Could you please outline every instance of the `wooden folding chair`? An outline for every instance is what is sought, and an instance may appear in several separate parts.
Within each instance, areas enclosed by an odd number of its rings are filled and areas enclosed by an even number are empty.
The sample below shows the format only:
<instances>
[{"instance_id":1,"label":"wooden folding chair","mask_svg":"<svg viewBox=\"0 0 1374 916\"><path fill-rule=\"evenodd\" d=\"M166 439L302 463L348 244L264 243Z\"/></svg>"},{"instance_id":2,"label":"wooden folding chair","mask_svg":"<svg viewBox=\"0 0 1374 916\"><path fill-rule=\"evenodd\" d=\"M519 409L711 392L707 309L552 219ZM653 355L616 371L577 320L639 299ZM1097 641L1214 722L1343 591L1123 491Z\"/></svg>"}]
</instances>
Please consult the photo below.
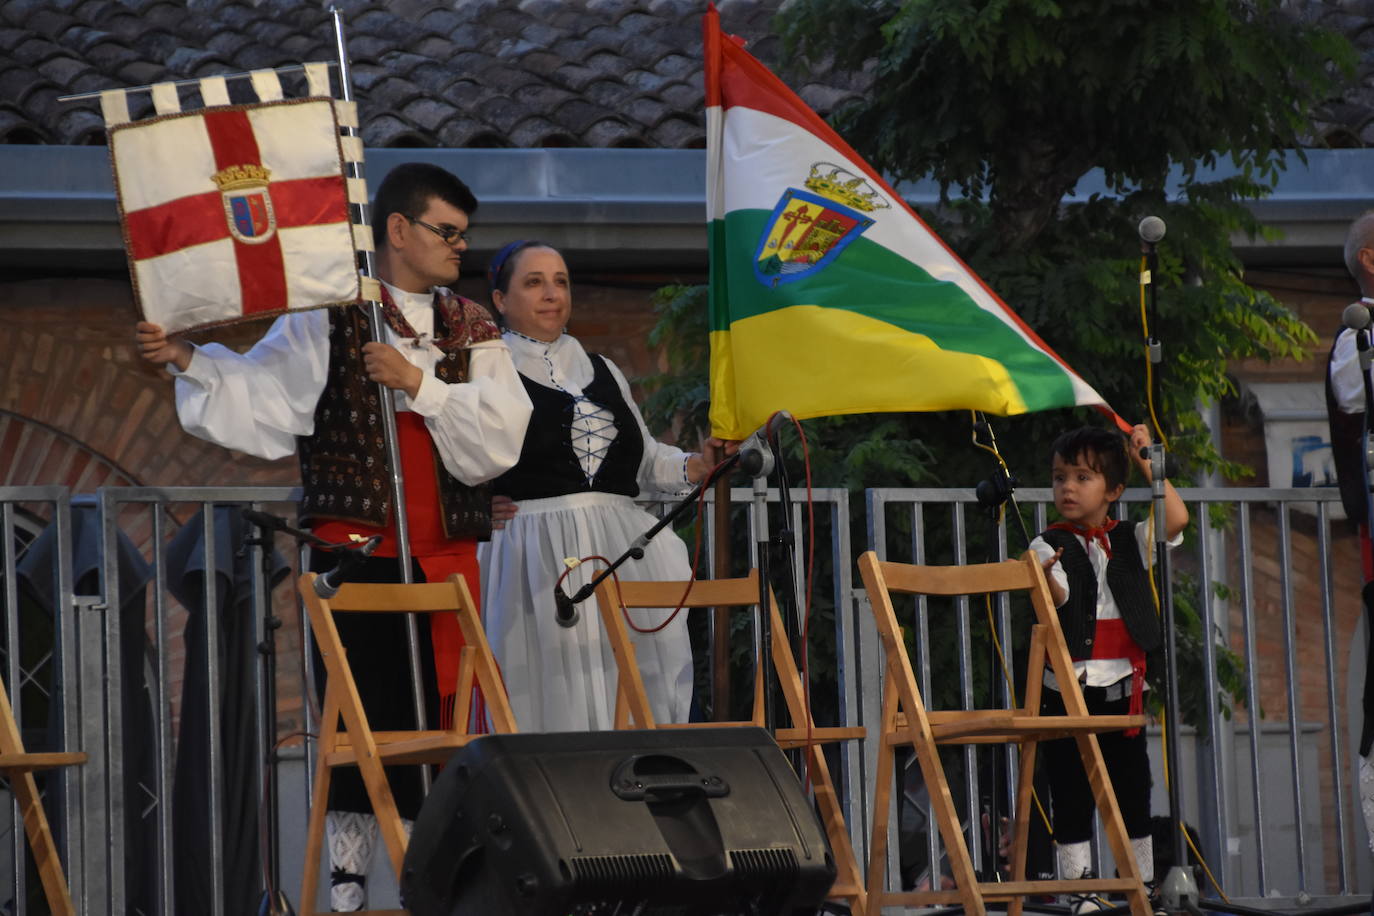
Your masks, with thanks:
<instances>
[{"instance_id":1,"label":"wooden folding chair","mask_svg":"<svg viewBox=\"0 0 1374 916\"><path fill-rule=\"evenodd\" d=\"M869 905L961 905L969 916L984 916L986 901L1006 901L1008 916L1019 916L1025 895L1125 893L1133 916L1149 916L1152 912L1101 754L1096 733L1144 726L1144 716L1089 716L1039 560L1034 554L1000 563L952 567L932 567L880 561L870 550L858 562L885 652L886 665L868 880ZM1015 591L1028 591L1037 622L1032 628L1023 706L1009 709L928 711L922 699L891 600L892 593L944 596L976 595ZM1037 742L1062 737L1075 738L1120 878L1026 881L1025 870ZM1015 804L1010 881L978 882L938 753L939 744L1014 743L1019 747L1019 774ZM894 749L901 744L914 747L957 889L888 893L884 889L889 807L893 785ZM1039 715L1043 674L1048 664L1062 692L1066 715Z\"/></svg>"},{"instance_id":2,"label":"wooden folding chair","mask_svg":"<svg viewBox=\"0 0 1374 916\"><path fill-rule=\"evenodd\" d=\"M30 753L25 750L15 719L7 691L0 687L0 772L8 781L19 806L29 846L34 858L46 899L55 916L74 916L75 911L56 846L33 774L37 770L82 764L87 761L87 754L79 752L58 752Z\"/></svg>"},{"instance_id":3,"label":"wooden folding chair","mask_svg":"<svg viewBox=\"0 0 1374 916\"><path fill-rule=\"evenodd\" d=\"M408 841L383 766L443 763L476 736L468 732L474 683L481 688L495 733L515 733L516 727L508 698L466 582L460 574L451 575L446 582L422 584L344 584L332 599L319 598L314 588L316 574L303 575L299 586L326 669L327 677L308 830L300 907L302 915L314 913L328 797L333 767L358 766L398 882ZM370 728L333 618L337 613L455 613L465 642L460 657L453 725L446 730L374 731ZM400 664L397 660L368 659L367 664ZM404 910L370 912L404 914Z\"/></svg>"},{"instance_id":4,"label":"wooden folding chair","mask_svg":"<svg viewBox=\"0 0 1374 916\"><path fill-rule=\"evenodd\" d=\"M656 723L647 697L622 608L689 608L722 607L751 608L758 604L760 591L757 569L744 578L694 581L684 601L685 581L619 581L607 577L596 589L602 620L612 646L618 668L615 728L688 728L764 725L764 679L755 678L751 719L737 722ZM837 878L829 898L847 900L854 916L867 914L864 884L821 744L866 737L863 727L816 727L807 712L803 683L777 605L770 588L769 599L772 661L792 726L774 729L774 738L782 749L804 747L816 803L836 860Z\"/></svg>"}]
</instances>

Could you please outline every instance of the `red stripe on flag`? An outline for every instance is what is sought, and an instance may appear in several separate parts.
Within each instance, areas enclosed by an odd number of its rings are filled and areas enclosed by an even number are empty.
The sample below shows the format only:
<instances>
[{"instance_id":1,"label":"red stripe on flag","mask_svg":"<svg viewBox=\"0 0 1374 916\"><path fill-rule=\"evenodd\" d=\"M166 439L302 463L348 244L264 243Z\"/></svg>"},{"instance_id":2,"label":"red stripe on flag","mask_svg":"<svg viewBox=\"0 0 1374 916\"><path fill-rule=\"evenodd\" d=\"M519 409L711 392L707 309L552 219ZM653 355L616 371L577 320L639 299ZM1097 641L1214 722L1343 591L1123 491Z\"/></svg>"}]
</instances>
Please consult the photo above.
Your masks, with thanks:
<instances>
[{"instance_id":1,"label":"red stripe on flag","mask_svg":"<svg viewBox=\"0 0 1374 916\"><path fill-rule=\"evenodd\" d=\"M234 238L234 251L239 273L243 314L280 310L288 307L287 285L280 239L275 235L260 244L246 244ZM237 165L261 165L261 155L248 113L244 111L207 111L203 118L218 170Z\"/></svg>"},{"instance_id":2,"label":"red stripe on flag","mask_svg":"<svg viewBox=\"0 0 1374 916\"><path fill-rule=\"evenodd\" d=\"M218 191L182 198L144 209L125 213L125 223L131 255L136 260L151 258L192 246L217 241L229 235L223 209L222 196Z\"/></svg>"},{"instance_id":3,"label":"red stripe on flag","mask_svg":"<svg viewBox=\"0 0 1374 916\"><path fill-rule=\"evenodd\" d=\"M203 118L215 158L216 168L221 169L236 165L254 164L261 165L261 156L247 111L206 111Z\"/></svg>"},{"instance_id":4,"label":"red stripe on flag","mask_svg":"<svg viewBox=\"0 0 1374 916\"><path fill-rule=\"evenodd\" d=\"M288 301L284 262L279 237L275 235L264 243L255 245L245 244L235 239L234 251L238 269L242 301L242 310L245 315L288 308Z\"/></svg>"},{"instance_id":5,"label":"red stripe on flag","mask_svg":"<svg viewBox=\"0 0 1374 916\"><path fill-rule=\"evenodd\" d=\"M347 222L349 218L344 179L338 175L296 180L270 184L270 191L278 228L295 227Z\"/></svg>"}]
</instances>

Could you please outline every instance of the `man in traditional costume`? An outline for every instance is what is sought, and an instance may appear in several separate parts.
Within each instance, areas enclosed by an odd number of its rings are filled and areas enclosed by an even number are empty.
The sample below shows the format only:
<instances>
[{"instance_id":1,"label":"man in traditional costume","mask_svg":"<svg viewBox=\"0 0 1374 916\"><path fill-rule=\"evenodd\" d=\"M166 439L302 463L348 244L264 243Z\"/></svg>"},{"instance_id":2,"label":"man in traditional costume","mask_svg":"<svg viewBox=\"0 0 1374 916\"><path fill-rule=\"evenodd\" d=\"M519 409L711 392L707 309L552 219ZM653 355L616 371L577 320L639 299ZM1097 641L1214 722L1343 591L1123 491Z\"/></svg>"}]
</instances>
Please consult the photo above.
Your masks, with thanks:
<instances>
[{"instance_id":1,"label":"man in traditional costume","mask_svg":"<svg viewBox=\"0 0 1374 916\"><path fill-rule=\"evenodd\" d=\"M1342 501L1347 517L1358 525L1363 571L1364 639L1356 642L1366 655L1362 725L1359 743L1359 783L1362 809L1370 845L1374 850L1374 759L1370 759L1374 743L1374 660L1371 656L1370 622L1374 619L1374 554L1371 550L1368 503L1368 479L1363 455L1366 426L1365 380L1360 365L1356 331L1346 327L1337 332L1328 360L1326 392L1332 449ZM1349 227L1344 252L1346 267L1361 289L1360 303L1374 308L1374 210L1359 216Z\"/></svg>"},{"instance_id":2,"label":"man in traditional costume","mask_svg":"<svg viewBox=\"0 0 1374 916\"><path fill-rule=\"evenodd\" d=\"M362 306L290 312L277 319L265 336L243 355L216 344L195 347L148 322L138 323L137 337L144 359L166 364L176 379L177 412L184 429L200 438L270 460L298 451L304 492L300 517L319 537L339 543L353 534L383 536L380 546L353 578L358 581L401 581L377 382L394 391L414 581L436 581L458 571L479 591L476 544L491 534L491 496L485 483L516 464L532 407L500 333L483 307L452 292L468 245L467 229L478 202L464 183L440 167L412 162L393 169L378 189L372 220L386 326L377 342ZM371 615L351 615L338 623L370 722L378 730L417 728L406 669L406 638L402 622ZM337 912L365 908L364 881L375 845L376 823L357 771L345 770L334 778L327 822L332 877L331 904ZM421 630L421 659L427 704L443 725L452 714L454 695L440 695L438 685L454 685L461 639L455 622L446 619ZM392 773L392 787L401 816L413 820L422 800L418 769ZM325 570L334 558L317 553L311 566Z\"/></svg>"}]
</instances>

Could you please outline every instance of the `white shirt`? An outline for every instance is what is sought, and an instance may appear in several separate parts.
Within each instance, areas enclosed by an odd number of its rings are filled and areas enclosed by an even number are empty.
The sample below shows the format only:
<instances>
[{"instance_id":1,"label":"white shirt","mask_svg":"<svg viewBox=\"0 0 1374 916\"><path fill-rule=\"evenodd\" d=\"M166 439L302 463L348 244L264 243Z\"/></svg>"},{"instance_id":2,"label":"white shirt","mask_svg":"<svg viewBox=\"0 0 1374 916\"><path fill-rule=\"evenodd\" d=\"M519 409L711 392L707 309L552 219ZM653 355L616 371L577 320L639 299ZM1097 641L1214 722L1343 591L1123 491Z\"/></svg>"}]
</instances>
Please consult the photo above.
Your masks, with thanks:
<instances>
[{"instance_id":1,"label":"white shirt","mask_svg":"<svg viewBox=\"0 0 1374 916\"><path fill-rule=\"evenodd\" d=\"M1106 569L1109 557L1097 539L1088 541L1079 534L1073 535L1086 550L1098 586L1096 612L1097 620L1119 619L1121 615L1105 579ZM1081 681L1088 686L1102 687L1112 685L1133 672L1130 660L1122 659L1091 659L1075 661L1075 669ZM1135 526L1135 537L1141 561L1148 570L1151 566L1154 543L1152 521L1146 521ZM1029 545L1042 562L1053 556L1056 551L1040 535ZM1061 563L1056 562L1048 573L1063 590L1066 602L1070 590L1067 576ZM1047 668L1044 683L1057 690L1057 683L1052 673ZM1181 532L1167 543L1171 549L1183 543Z\"/></svg>"},{"instance_id":2,"label":"white shirt","mask_svg":"<svg viewBox=\"0 0 1374 916\"><path fill-rule=\"evenodd\" d=\"M297 437L313 434L315 408L327 381L329 316L324 309L289 312L278 318L261 340L243 355L216 343L196 348L185 372L167 366L176 377L177 412L184 429L199 438L269 460L293 454ZM466 485L475 485L495 477L516 464L532 407L515 370L506 344L496 339L469 347L469 382L448 384L434 376L434 368L444 354L433 343L433 294L404 292L386 284L393 300L420 337L400 339L389 326L383 328L384 342L392 344L411 363L425 372L414 400L399 391L394 392L397 411L411 410L423 417L447 471Z\"/></svg>"},{"instance_id":3,"label":"white shirt","mask_svg":"<svg viewBox=\"0 0 1374 916\"><path fill-rule=\"evenodd\" d=\"M1332 387L1339 409L1345 413L1361 413L1365 408L1363 381L1360 372L1356 332L1349 328L1342 328L1336 339L1332 352L1329 370ZM1360 300L1369 305L1374 305L1374 299L1365 296Z\"/></svg>"},{"instance_id":4,"label":"white shirt","mask_svg":"<svg viewBox=\"0 0 1374 916\"><path fill-rule=\"evenodd\" d=\"M595 370L591 359L578 340L564 333L554 342L543 342L507 329L503 336L510 348L516 369L529 379L546 387L566 392L574 398L574 414L570 436L584 474L591 479L599 468L607 450L618 434L609 411L586 400L582 392L593 380ZM641 489L678 494L690 488L686 468L689 453L657 441L651 436L631 395L627 380L612 361L605 361L639 428L645 446L637 476Z\"/></svg>"}]
</instances>

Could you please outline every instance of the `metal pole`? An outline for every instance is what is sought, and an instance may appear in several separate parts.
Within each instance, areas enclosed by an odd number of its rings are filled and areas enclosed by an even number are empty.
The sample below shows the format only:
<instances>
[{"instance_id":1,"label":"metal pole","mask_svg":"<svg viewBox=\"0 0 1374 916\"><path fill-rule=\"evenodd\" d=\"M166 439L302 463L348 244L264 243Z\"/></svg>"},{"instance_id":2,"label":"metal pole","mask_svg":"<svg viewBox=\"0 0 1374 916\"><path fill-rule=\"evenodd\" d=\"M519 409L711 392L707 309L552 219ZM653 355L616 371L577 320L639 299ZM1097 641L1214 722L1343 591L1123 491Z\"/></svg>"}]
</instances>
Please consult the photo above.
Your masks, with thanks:
<instances>
[{"instance_id":1,"label":"metal pole","mask_svg":"<svg viewBox=\"0 0 1374 916\"><path fill-rule=\"evenodd\" d=\"M391 391L379 383L378 388L382 410L383 431L391 479L393 514L396 530L397 556L402 582L407 585L413 582L413 577L404 486L396 428L394 397ZM419 653L418 625L414 615L407 615L407 644L412 685L412 697L418 730L427 729ZM342 13L337 7L330 7L334 25L342 96L345 101L353 101L351 73L344 32ZM385 323L380 301L369 301L370 317L374 340L382 340ZM364 252L364 274L369 277L377 277L373 252ZM363 202L360 206L360 220L366 225L369 221L369 206ZM364 178L361 162L351 166L353 177ZM422 780L427 794L430 782L428 769L422 769ZM344 128L346 135L355 136L358 132L353 128Z\"/></svg>"}]
</instances>

